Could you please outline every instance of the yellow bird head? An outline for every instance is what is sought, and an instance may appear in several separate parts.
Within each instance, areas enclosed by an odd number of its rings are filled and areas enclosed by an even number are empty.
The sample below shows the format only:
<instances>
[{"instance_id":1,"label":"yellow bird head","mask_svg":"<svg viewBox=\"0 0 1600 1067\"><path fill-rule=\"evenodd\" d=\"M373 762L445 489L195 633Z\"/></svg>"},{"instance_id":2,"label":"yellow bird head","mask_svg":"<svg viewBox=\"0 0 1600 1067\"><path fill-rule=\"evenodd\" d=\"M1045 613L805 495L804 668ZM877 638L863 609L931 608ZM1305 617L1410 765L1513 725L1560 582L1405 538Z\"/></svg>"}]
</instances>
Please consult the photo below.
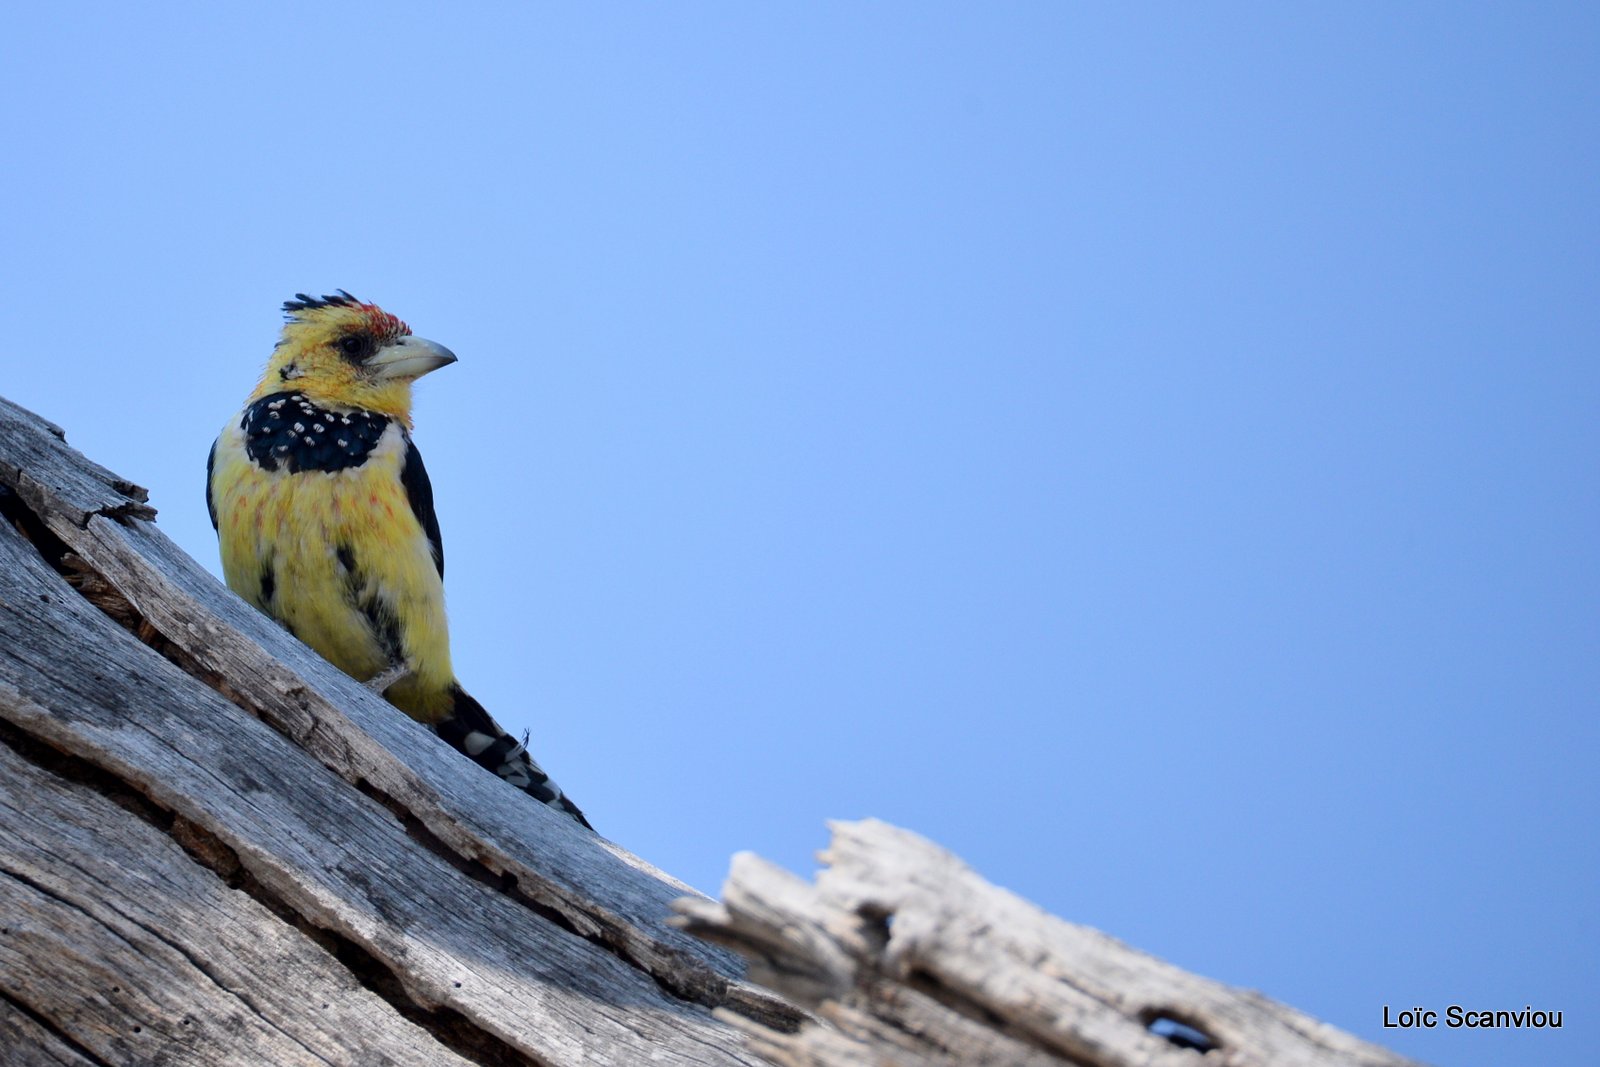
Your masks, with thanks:
<instances>
[{"instance_id":1,"label":"yellow bird head","mask_svg":"<svg viewBox=\"0 0 1600 1067\"><path fill-rule=\"evenodd\" d=\"M323 405L358 408L386 414L409 424L412 381L431 371L457 361L457 357L441 345L412 335L408 325L375 305L363 302L341 289L334 296L313 297L301 294L282 305L287 319L280 340L251 399L282 392L298 392Z\"/></svg>"}]
</instances>

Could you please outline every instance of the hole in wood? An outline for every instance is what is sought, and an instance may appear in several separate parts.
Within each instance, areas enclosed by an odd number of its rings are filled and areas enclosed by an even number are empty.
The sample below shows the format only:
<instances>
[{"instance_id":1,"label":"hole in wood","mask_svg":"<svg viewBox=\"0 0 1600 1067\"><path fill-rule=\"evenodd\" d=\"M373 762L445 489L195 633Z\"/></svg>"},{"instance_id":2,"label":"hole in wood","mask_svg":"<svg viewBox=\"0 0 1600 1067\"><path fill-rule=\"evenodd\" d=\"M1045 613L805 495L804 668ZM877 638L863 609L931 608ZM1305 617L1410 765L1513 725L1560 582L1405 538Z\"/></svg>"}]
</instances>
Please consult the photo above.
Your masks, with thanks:
<instances>
[{"instance_id":1,"label":"hole in wood","mask_svg":"<svg viewBox=\"0 0 1600 1067\"><path fill-rule=\"evenodd\" d=\"M861 934L873 951L882 952L887 946L891 936L894 917L893 913L868 906L857 909L857 914L862 921L860 929Z\"/></svg>"},{"instance_id":2,"label":"hole in wood","mask_svg":"<svg viewBox=\"0 0 1600 1067\"><path fill-rule=\"evenodd\" d=\"M1198 1026L1178 1018L1172 1013L1161 1010L1151 1010L1144 1014L1145 1025L1150 1032L1178 1047L1205 1053L1220 1047L1220 1043Z\"/></svg>"}]
</instances>

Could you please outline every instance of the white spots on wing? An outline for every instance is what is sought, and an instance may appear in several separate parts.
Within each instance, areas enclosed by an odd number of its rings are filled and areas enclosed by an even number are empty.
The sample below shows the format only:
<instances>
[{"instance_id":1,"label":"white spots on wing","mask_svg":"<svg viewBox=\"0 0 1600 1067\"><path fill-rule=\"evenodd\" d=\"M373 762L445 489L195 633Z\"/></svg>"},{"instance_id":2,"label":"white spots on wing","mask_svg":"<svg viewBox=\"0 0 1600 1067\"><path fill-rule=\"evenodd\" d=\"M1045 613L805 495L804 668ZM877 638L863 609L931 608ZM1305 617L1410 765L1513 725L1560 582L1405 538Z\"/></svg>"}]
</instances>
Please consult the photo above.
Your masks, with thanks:
<instances>
[{"instance_id":1,"label":"white spots on wing","mask_svg":"<svg viewBox=\"0 0 1600 1067\"><path fill-rule=\"evenodd\" d=\"M489 735L478 731L474 731L467 734L461 743L468 755L476 756L482 752L497 739Z\"/></svg>"}]
</instances>

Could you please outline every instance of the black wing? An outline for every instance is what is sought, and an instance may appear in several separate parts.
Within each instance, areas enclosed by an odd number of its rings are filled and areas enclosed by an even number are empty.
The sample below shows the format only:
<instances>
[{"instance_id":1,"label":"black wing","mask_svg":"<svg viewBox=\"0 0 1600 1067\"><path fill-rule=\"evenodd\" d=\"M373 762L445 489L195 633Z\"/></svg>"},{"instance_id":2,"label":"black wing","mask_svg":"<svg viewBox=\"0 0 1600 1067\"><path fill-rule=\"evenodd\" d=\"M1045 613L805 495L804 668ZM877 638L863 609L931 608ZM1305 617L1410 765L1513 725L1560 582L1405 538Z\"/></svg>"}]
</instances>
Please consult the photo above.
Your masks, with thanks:
<instances>
[{"instance_id":1,"label":"black wing","mask_svg":"<svg viewBox=\"0 0 1600 1067\"><path fill-rule=\"evenodd\" d=\"M205 489L207 507L214 530L218 530L218 519L213 495L212 482L217 445L221 438L214 442L208 455L206 474L206 484Z\"/></svg>"},{"instance_id":2,"label":"black wing","mask_svg":"<svg viewBox=\"0 0 1600 1067\"><path fill-rule=\"evenodd\" d=\"M419 452L407 435L405 460L401 473L401 479L412 511L430 541L438 572L442 580L444 570L444 557L441 534L435 510L431 483Z\"/></svg>"}]
</instances>

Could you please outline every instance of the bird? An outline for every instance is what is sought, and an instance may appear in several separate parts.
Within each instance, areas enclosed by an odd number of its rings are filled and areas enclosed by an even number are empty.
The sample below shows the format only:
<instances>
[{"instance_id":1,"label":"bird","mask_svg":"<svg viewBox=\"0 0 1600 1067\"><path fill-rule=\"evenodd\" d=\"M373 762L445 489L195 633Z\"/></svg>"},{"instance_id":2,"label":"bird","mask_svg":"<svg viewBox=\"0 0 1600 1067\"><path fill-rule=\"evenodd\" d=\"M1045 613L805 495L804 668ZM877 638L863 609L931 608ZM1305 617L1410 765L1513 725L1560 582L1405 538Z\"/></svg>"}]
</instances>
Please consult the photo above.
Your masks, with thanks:
<instances>
[{"instance_id":1,"label":"bird","mask_svg":"<svg viewBox=\"0 0 1600 1067\"><path fill-rule=\"evenodd\" d=\"M213 443L207 465L207 503L228 587L352 677L372 688L475 762L592 830L583 813L515 740L461 687L452 670L443 583L444 553L430 479L411 434L412 384L420 377L458 361L449 348L414 335L403 320L341 289L317 298L300 292L282 306L286 322L259 381Z\"/></svg>"}]
</instances>

